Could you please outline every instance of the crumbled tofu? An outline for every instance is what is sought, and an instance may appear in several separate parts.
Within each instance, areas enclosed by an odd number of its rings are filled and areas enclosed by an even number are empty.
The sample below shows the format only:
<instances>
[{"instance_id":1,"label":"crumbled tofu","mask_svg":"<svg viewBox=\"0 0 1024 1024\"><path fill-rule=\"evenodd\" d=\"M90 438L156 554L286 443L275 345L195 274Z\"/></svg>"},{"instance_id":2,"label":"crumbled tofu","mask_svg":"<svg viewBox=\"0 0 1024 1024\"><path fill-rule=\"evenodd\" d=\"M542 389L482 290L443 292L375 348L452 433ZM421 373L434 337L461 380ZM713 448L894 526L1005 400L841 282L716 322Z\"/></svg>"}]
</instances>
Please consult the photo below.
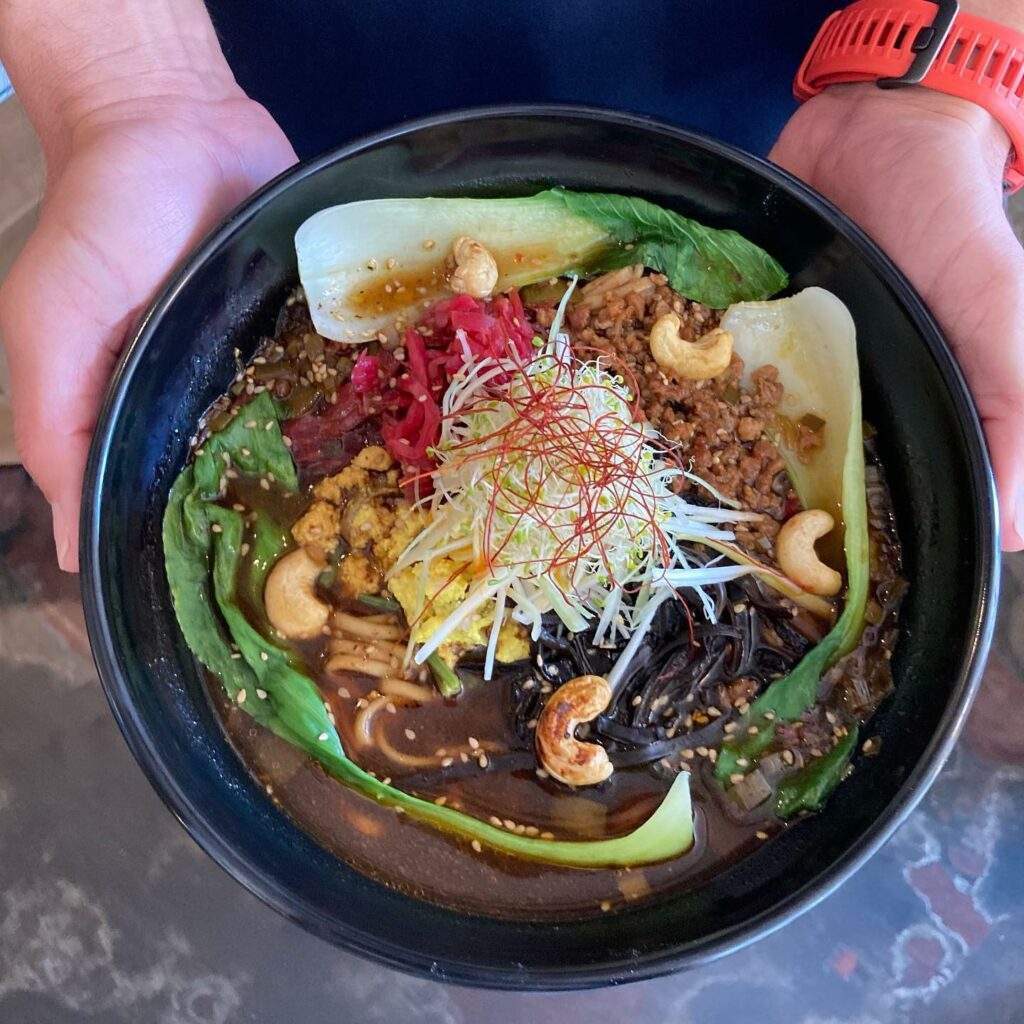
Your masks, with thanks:
<instances>
[{"instance_id":1,"label":"crumbled tofu","mask_svg":"<svg viewBox=\"0 0 1024 1024\"><path fill-rule=\"evenodd\" d=\"M472 581L468 573L459 571L460 564L449 556L432 560L424 590L430 604L413 629L413 639L421 644L430 638L465 597ZM485 646L488 642L493 621L493 604L453 631L439 650L441 657L452 666L465 651ZM414 618L418 609L421 581L422 564L418 563L403 570L389 580L389 588L403 608L408 618ZM518 661L529 656L528 634L520 624L508 620L502 625L495 654L497 660L504 662Z\"/></svg>"},{"instance_id":2,"label":"crumbled tofu","mask_svg":"<svg viewBox=\"0 0 1024 1024\"><path fill-rule=\"evenodd\" d=\"M351 504L344 512L342 518L342 534L353 549L360 550L369 547L389 534L395 523L395 514L389 506L379 499L365 499Z\"/></svg>"},{"instance_id":3,"label":"crumbled tofu","mask_svg":"<svg viewBox=\"0 0 1024 1024\"><path fill-rule=\"evenodd\" d=\"M365 594L378 594L383 582L381 574L367 556L352 552L342 559L339 566L337 580L343 596L347 598L356 599Z\"/></svg>"},{"instance_id":4,"label":"crumbled tofu","mask_svg":"<svg viewBox=\"0 0 1024 1024\"><path fill-rule=\"evenodd\" d=\"M383 446L368 446L359 452L353 460L352 466L361 469L381 472L391 469L394 465L394 460Z\"/></svg>"},{"instance_id":5,"label":"crumbled tofu","mask_svg":"<svg viewBox=\"0 0 1024 1024\"><path fill-rule=\"evenodd\" d=\"M336 504L344 504L349 494L366 490L372 478L367 470L354 465L350 465L333 476L325 477L314 486L314 495Z\"/></svg>"},{"instance_id":6,"label":"crumbled tofu","mask_svg":"<svg viewBox=\"0 0 1024 1024\"><path fill-rule=\"evenodd\" d=\"M386 572L391 568L408 545L429 523L431 518L429 512L413 508L404 501L396 504L394 510L395 520L391 530L374 543L373 552L381 567Z\"/></svg>"},{"instance_id":7,"label":"crumbled tofu","mask_svg":"<svg viewBox=\"0 0 1024 1024\"><path fill-rule=\"evenodd\" d=\"M316 545L325 551L333 550L341 534L341 512L335 505L323 500L314 500L307 510L293 525L291 531L294 538L299 545Z\"/></svg>"}]
</instances>

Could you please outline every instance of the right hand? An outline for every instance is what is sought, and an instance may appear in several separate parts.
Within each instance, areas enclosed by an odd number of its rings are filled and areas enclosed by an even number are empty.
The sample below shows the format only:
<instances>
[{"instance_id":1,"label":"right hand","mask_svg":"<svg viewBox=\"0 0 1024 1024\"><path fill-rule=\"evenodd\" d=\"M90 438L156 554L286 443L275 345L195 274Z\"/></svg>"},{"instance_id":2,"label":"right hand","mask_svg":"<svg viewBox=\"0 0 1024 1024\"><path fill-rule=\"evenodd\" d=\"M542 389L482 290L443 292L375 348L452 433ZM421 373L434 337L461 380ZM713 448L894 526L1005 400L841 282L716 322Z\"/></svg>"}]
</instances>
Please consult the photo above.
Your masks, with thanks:
<instances>
[{"instance_id":1,"label":"right hand","mask_svg":"<svg viewBox=\"0 0 1024 1024\"><path fill-rule=\"evenodd\" d=\"M55 542L61 568L78 571L78 520L84 467L97 414L112 368L133 324L169 272L219 219L263 183L296 161L291 145L267 112L240 92L208 101L164 96L111 104L80 119L48 168L47 187L38 225L0 290L0 326L10 367L17 447L23 463L52 505Z\"/></svg>"}]
</instances>

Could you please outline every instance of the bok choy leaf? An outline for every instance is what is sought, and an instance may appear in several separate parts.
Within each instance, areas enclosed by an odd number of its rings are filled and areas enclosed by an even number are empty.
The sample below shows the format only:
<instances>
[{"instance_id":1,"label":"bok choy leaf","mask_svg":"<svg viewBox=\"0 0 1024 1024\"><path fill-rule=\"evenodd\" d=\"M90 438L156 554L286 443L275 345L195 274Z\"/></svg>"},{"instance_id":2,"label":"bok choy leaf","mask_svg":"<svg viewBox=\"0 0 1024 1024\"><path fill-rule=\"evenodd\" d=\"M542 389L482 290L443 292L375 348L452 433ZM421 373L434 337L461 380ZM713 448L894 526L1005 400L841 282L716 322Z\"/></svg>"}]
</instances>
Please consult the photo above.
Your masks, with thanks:
<instances>
[{"instance_id":1,"label":"bok choy leaf","mask_svg":"<svg viewBox=\"0 0 1024 1024\"><path fill-rule=\"evenodd\" d=\"M750 764L771 744L777 724L795 721L816 702L820 678L837 661L856 647L864 628L864 615L869 585L869 561L861 401L854 322L842 301L821 288L809 288L793 297L772 302L732 306L723 319L723 327L734 335L734 348L749 367L776 365L785 393L780 411L794 424L807 414L823 422L823 445L804 458L790 445L791 433L781 423L770 428L804 507L825 509L835 517L847 582L842 614L825 638L800 661L789 675L772 683L750 708L736 733L741 738L725 742L717 761L717 775L723 780L740 770L736 762L742 758Z\"/></svg>"},{"instance_id":2,"label":"bok choy leaf","mask_svg":"<svg viewBox=\"0 0 1024 1024\"><path fill-rule=\"evenodd\" d=\"M768 298L787 285L787 274L770 255L732 230L713 229L639 198L553 189L530 197L497 199L382 199L350 203L321 210L299 226L295 240L300 275L314 324L321 335L342 342L357 343L391 327L399 314L407 319L425 304L447 294L448 255L456 238L467 235L485 245L499 266L496 293L572 272L594 273L640 262L667 275L672 286L686 296L720 309L733 302Z\"/></svg>"}]
</instances>

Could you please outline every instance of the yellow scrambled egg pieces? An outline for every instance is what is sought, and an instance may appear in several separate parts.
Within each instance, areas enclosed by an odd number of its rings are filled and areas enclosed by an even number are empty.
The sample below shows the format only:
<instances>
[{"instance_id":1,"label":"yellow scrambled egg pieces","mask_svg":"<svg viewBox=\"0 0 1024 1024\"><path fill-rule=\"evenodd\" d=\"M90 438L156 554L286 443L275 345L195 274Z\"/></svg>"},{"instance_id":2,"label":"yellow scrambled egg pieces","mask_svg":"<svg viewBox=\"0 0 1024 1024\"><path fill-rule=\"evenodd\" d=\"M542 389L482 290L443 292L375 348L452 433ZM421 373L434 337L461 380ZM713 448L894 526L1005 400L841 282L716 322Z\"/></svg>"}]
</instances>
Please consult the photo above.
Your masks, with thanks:
<instances>
[{"instance_id":1,"label":"yellow scrambled egg pieces","mask_svg":"<svg viewBox=\"0 0 1024 1024\"><path fill-rule=\"evenodd\" d=\"M465 598L473 579L467 571L459 571L460 564L449 557L439 557L430 562L424 593L427 603L426 613L413 626L413 638L418 644L427 641ZM480 612L453 632L439 650L441 656L451 667L466 650L487 645L494 619L493 606ZM422 563L417 563L404 569L389 580L389 589L402 606L411 623L419 609ZM513 662L529 657L529 638L524 626L507 619L501 626L495 656L499 662Z\"/></svg>"}]
</instances>

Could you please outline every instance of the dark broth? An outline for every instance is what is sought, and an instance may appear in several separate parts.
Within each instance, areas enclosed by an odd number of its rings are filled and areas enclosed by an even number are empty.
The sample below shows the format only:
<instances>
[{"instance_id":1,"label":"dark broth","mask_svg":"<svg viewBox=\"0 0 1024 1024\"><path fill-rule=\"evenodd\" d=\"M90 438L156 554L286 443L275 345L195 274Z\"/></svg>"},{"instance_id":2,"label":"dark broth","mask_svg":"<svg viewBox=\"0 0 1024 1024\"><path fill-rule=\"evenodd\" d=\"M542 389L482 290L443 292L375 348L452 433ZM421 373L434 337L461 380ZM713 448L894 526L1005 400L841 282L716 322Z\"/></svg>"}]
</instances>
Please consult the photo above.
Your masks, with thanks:
<instances>
[{"instance_id":1,"label":"dark broth","mask_svg":"<svg viewBox=\"0 0 1024 1024\"><path fill-rule=\"evenodd\" d=\"M609 781L574 791L539 772L530 731L514 713L523 704L524 681L538 694L562 681L538 668L536 644L529 661L502 667L493 680L484 683L468 660L459 665L465 684L459 697L411 706L397 700L379 707L374 727L402 757L398 762L376 743L361 743L354 724L377 680L359 674L326 672L327 639L299 644L296 648L334 715L344 749L357 763L409 793L438 801L505 828L568 839L599 839L623 835L639 826L663 799L679 767L690 771L695 818L695 848L674 861L628 869L583 869L559 867L470 846L470 840L435 830L349 789L298 750L255 723L243 709L229 702L218 680L209 676L209 692L232 743L278 807L327 850L378 881L432 902L485 915L537 919L600 914L625 903L650 901L669 891L696 886L740 860L787 826L770 813L771 802L744 813L714 779L713 754L694 743L685 757L631 766L621 761ZM889 666L902 587L899 550L884 476L869 446L868 496L871 515L872 589L868 624L860 647L826 677L819 714L837 712L845 721L866 720L892 688ZM287 527L311 501L311 479L297 496L264 489L243 477L232 480L224 502L262 510ZM282 334L262 350L285 362L309 348L308 322L293 310L282 317ZM635 728L631 685L602 728ZM336 470L356 453L358 445L313 475ZM257 626L267 629L260 607L244 608ZM721 592L732 603L746 591ZM477 751L482 749L488 761L482 768ZM723 686L735 681L718 671ZM375 443L372 430L360 443ZM223 401L215 415L226 415ZM301 368L292 374L302 384Z\"/></svg>"}]
</instances>

